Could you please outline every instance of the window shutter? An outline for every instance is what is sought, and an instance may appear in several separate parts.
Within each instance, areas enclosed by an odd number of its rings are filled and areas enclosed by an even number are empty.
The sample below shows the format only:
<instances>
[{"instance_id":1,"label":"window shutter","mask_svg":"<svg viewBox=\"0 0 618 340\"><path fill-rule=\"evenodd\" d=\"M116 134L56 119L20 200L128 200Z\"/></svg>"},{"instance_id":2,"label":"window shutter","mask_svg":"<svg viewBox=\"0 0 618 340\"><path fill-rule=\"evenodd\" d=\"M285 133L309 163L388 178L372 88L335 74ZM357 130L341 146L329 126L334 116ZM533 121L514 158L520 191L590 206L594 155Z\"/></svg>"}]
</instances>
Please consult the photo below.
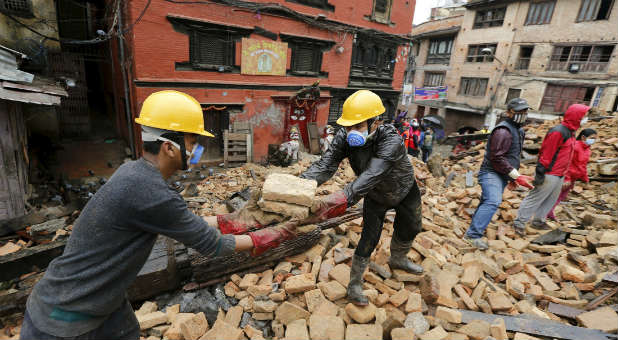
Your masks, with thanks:
<instances>
[{"instance_id":1,"label":"window shutter","mask_svg":"<svg viewBox=\"0 0 618 340\"><path fill-rule=\"evenodd\" d=\"M315 53L313 47L303 47L299 46L295 49L294 54L295 62L294 71L311 72L318 72L314 68L314 59Z\"/></svg>"},{"instance_id":2,"label":"window shutter","mask_svg":"<svg viewBox=\"0 0 618 340\"><path fill-rule=\"evenodd\" d=\"M198 54L197 62L201 64L214 65L226 65L226 55L225 51L227 44L221 41L221 37L213 35L198 34L197 44L197 48Z\"/></svg>"},{"instance_id":3,"label":"window shutter","mask_svg":"<svg viewBox=\"0 0 618 340\"><path fill-rule=\"evenodd\" d=\"M375 12L382 13L386 13L388 4L388 0L375 0Z\"/></svg>"}]
</instances>

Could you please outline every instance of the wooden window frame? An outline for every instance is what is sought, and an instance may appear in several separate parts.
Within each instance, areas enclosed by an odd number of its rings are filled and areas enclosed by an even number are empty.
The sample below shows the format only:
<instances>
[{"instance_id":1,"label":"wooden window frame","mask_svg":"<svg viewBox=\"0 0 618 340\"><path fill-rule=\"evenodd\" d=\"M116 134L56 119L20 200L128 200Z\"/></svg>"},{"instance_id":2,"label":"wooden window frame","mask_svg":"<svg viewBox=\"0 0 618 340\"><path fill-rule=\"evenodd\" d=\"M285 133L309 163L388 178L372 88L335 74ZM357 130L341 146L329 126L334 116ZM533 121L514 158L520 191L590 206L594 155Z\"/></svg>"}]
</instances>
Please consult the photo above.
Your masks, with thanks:
<instances>
[{"instance_id":1,"label":"wooden window frame","mask_svg":"<svg viewBox=\"0 0 618 340\"><path fill-rule=\"evenodd\" d=\"M495 27L499 27L503 26L504 21L506 14L507 6L498 6L500 7L495 7L476 10L472 29L477 29ZM503 11L502 17L498 19L494 19L494 15L492 12L492 19L487 19L479 20L480 13L486 13L490 11Z\"/></svg>"},{"instance_id":2,"label":"wooden window frame","mask_svg":"<svg viewBox=\"0 0 618 340\"><path fill-rule=\"evenodd\" d=\"M175 66L176 70L186 71L189 70L195 70L217 72L227 72L240 73L240 66L236 64L236 43L240 41L242 37L248 37L255 29L238 26L220 24L211 22L168 15L167 18L173 26L174 30L187 35L189 39L189 61L176 61ZM218 35L222 36L224 40L224 60L223 64L212 64L199 60L199 39L204 39L209 36L216 36Z\"/></svg>"},{"instance_id":3,"label":"wooden window frame","mask_svg":"<svg viewBox=\"0 0 618 340\"><path fill-rule=\"evenodd\" d=\"M521 96L522 89L518 88L508 88L507 91L507 93L505 101L505 105L512 99L517 98ZM518 96L512 97L510 96L511 92L512 91L519 91L517 95Z\"/></svg>"},{"instance_id":4,"label":"wooden window frame","mask_svg":"<svg viewBox=\"0 0 618 340\"><path fill-rule=\"evenodd\" d=\"M370 36L360 35L354 41L350 71L349 86L364 87L392 88L393 75L395 66L391 61L397 57L398 43L380 39L374 39Z\"/></svg>"},{"instance_id":5,"label":"wooden window frame","mask_svg":"<svg viewBox=\"0 0 618 340\"><path fill-rule=\"evenodd\" d=\"M582 0L580 6L575 22L585 22L592 21L609 20L614 3L615 0L606 0L610 1L607 12L604 18L599 19L598 17L600 9L600 6L603 0ZM593 2L596 2L596 8L592 8L590 7ZM590 11L595 12L594 18L591 17L585 18L593 13ZM582 14L584 12L588 12L588 15Z\"/></svg>"},{"instance_id":6,"label":"wooden window frame","mask_svg":"<svg viewBox=\"0 0 618 340\"><path fill-rule=\"evenodd\" d=\"M437 87L444 86L446 81L446 72L425 71L423 75L423 87ZM428 84L428 78L430 78L433 76L441 76L441 80L440 84L437 85L433 84Z\"/></svg>"},{"instance_id":7,"label":"wooden window frame","mask_svg":"<svg viewBox=\"0 0 618 340\"><path fill-rule=\"evenodd\" d=\"M555 45L548 64L546 70L562 72L569 71L572 64L578 64L580 69L576 72L584 72L603 73L607 71L616 48L616 44L580 44L566 45L562 44L560 45ZM603 54L601 49L610 47L613 50L608 54ZM599 60L593 60L597 57ZM600 60L602 58L607 60Z\"/></svg>"},{"instance_id":8,"label":"wooden window frame","mask_svg":"<svg viewBox=\"0 0 618 340\"><path fill-rule=\"evenodd\" d=\"M498 45L496 42L491 44L474 44L468 45L468 49L466 57L466 62L494 62L494 56L496 52ZM493 53L486 55L480 52L485 48L493 48ZM474 52L476 54L470 54Z\"/></svg>"},{"instance_id":9,"label":"wooden window frame","mask_svg":"<svg viewBox=\"0 0 618 340\"><path fill-rule=\"evenodd\" d=\"M528 70L532 56L534 52L534 45L520 45L520 48L517 61L515 67L516 70ZM522 57L522 49L525 48L531 48L532 50L530 54L530 57Z\"/></svg>"},{"instance_id":10,"label":"wooden window frame","mask_svg":"<svg viewBox=\"0 0 618 340\"><path fill-rule=\"evenodd\" d=\"M536 1L530 2L528 11L524 25L539 25L550 24L553 14L555 8L556 0L548 0L544 1Z\"/></svg>"},{"instance_id":11,"label":"wooden window frame","mask_svg":"<svg viewBox=\"0 0 618 340\"><path fill-rule=\"evenodd\" d=\"M490 78L468 77L461 77L460 84L458 92L458 95L464 96L475 97L482 97L486 95L489 79ZM475 82L479 83L475 85L472 84L464 86L464 82ZM471 87L478 87L475 91L468 91L466 90ZM481 90L481 85L484 81L484 88L485 89ZM474 92L470 94L469 92Z\"/></svg>"},{"instance_id":12,"label":"wooden window frame","mask_svg":"<svg viewBox=\"0 0 618 340\"><path fill-rule=\"evenodd\" d=\"M392 13L393 0L384 0L382 1L386 1L386 12L382 13L376 11L376 5L378 0L373 0L372 9L371 19L376 22L385 24L389 24L390 23L391 11Z\"/></svg>"},{"instance_id":13,"label":"wooden window frame","mask_svg":"<svg viewBox=\"0 0 618 340\"><path fill-rule=\"evenodd\" d=\"M25 18L32 18L34 17L32 5L31 0L0 0L0 12L7 14ZM17 10L13 9L9 6L7 6L7 2L15 2L17 1L24 4L27 9L23 10Z\"/></svg>"},{"instance_id":14,"label":"wooden window frame","mask_svg":"<svg viewBox=\"0 0 618 340\"><path fill-rule=\"evenodd\" d=\"M279 35L282 41L288 43L288 46L291 50L291 64L288 72L290 75L301 76L308 76L312 77L321 76L327 76L328 74L321 71L323 58L323 53L331 49L335 45L335 41L322 40L303 37L280 33ZM298 60L298 50L301 48L306 48L309 47L313 49L312 62L312 71L303 71L297 70Z\"/></svg>"},{"instance_id":15,"label":"wooden window frame","mask_svg":"<svg viewBox=\"0 0 618 340\"><path fill-rule=\"evenodd\" d=\"M450 36L451 37L446 37L431 39L428 42L426 64L438 64L449 65L454 45L454 37ZM442 41L447 43L447 47L448 53L431 53L432 47L435 44L437 51L439 49L439 45Z\"/></svg>"},{"instance_id":16,"label":"wooden window frame","mask_svg":"<svg viewBox=\"0 0 618 340\"><path fill-rule=\"evenodd\" d=\"M581 104L590 105L594 98L594 93L596 92L597 86L592 84L572 85L566 85L555 83L549 83L546 87L540 104L539 111L545 112L560 113L565 112L569 105L576 104L576 103ZM554 91L558 90L562 93L558 96L554 95L550 95L552 88ZM591 96L587 97L588 93ZM565 95L564 92L568 92Z\"/></svg>"}]
</instances>

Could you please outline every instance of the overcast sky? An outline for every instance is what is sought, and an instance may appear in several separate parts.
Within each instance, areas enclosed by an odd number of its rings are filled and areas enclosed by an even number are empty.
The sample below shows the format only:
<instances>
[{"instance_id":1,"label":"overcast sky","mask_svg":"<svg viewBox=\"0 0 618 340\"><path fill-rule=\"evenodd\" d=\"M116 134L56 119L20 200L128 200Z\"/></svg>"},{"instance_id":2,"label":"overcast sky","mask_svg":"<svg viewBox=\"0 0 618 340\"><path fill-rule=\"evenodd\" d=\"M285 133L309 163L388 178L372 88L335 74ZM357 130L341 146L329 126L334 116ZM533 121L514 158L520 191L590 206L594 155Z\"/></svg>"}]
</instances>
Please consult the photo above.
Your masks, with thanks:
<instances>
[{"instance_id":1,"label":"overcast sky","mask_svg":"<svg viewBox=\"0 0 618 340\"><path fill-rule=\"evenodd\" d=\"M427 21L430 15L430 9L437 6L440 1L438 0L417 0L416 3L415 11L413 20L413 24L419 24L423 22Z\"/></svg>"}]
</instances>

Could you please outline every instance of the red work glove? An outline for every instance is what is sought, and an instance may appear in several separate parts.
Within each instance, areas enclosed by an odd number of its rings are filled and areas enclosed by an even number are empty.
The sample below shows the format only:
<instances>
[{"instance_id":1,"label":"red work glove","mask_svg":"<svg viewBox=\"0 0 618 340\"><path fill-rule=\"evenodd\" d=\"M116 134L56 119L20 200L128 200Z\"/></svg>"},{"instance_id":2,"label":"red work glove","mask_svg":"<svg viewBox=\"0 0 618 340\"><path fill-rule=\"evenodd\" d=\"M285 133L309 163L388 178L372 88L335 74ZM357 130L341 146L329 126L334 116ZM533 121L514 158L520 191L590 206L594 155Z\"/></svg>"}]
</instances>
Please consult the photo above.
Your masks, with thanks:
<instances>
[{"instance_id":1,"label":"red work glove","mask_svg":"<svg viewBox=\"0 0 618 340\"><path fill-rule=\"evenodd\" d=\"M277 226L271 227L248 233L253 242L252 256L258 256L268 250L279 246L282 242L296 238L297 236L295 229L296 223L287 223Z\"/></svg>"},{"instance_id":2,"label":"red work glove","mask_svg":"<svg viewBox=\"0 0 618 340\"><path fill-rule=\"evenodd\" d=\"M520 175L515 180L516 183L521 186L531 189L535 188L534 187L531 183L534 179L534 178L530 176Z\"/></svg>"},{"instance_id":3,"label":"red work glove","mask_svg":"<svg viewBox=\"0 0 618 340\"><path fill-rule=\"evenodd\" d=\"M232 234L236 235L240 234L244 234L247 230L255 228L262 228L263 226L259 223L248 213L242 213L237 212L233 213L225 214L221 215L217 215L217 219L218 227L222 234Z\"/></svg>"},{"instance_id":4,"label":"red work glove","mask_svg":"<svg viewBox=\"0 0 618 340\"><path fill-rule=\"evenodd\" d=\"M344 214L347 208L347 198L343 191L339 191L320 199L314 200L311 210L312 214L309 218L314 223L321 222L330 218L336 217L340 216Z\"/></svg>"}]
</instances>

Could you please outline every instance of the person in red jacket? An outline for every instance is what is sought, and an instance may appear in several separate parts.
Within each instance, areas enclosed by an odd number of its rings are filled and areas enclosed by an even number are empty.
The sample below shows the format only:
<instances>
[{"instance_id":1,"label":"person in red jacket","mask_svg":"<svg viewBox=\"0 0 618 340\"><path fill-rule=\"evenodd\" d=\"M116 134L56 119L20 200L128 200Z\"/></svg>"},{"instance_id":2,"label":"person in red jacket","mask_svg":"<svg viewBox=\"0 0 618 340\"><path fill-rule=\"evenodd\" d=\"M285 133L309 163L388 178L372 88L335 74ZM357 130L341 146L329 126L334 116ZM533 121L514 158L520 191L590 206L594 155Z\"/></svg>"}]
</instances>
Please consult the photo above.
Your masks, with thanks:
<instances>
[{"instance_id":1,"label":"person in red jacket","mask_svg":"<svg viewBox=\"0 0 618 340\"><path fill-rule=\"evenodd\" d=\"M591 152L590 147L596 140L596 131L593 129L584 129L579 134L574 145L574 152L571 163L566 173L560 194L557 201L546 217L553 220L557 220L554 214L554 209L561 201L565 199L568 194L572 189L576 180L580 180L586 183L589 182L587 167Z\"/></svg>"},{"instance_id":2,"label":"person in red jacket","mask_svg":"<svg viewBox=\"0 0 618 340\"><path fill-rule=\"evenodd\" d=\"M525 224L532 219L531 226L536 229L548 229L545 219L557 200L562 187L563 181L573 157L575 140L573 134L580 126L582 120L590 108L582 104L572 104L564 114L563 120L560 124L550 129L543 140L539 153L535 172L534 187L521 203L513 227L520 236L525 236Z\"/></svg>"},{"instance_id":3,"label":"person in red jacket","mask_svg":"<svg viewBox=\"0 0 618 340\"><path fill-rule=\"evenodd\" d=\"M412 122L410 129L408 145L408 153L414 157L418 157L419 156L421 128L418 122L415 118Z\"/></svg>"}]
</instances>

